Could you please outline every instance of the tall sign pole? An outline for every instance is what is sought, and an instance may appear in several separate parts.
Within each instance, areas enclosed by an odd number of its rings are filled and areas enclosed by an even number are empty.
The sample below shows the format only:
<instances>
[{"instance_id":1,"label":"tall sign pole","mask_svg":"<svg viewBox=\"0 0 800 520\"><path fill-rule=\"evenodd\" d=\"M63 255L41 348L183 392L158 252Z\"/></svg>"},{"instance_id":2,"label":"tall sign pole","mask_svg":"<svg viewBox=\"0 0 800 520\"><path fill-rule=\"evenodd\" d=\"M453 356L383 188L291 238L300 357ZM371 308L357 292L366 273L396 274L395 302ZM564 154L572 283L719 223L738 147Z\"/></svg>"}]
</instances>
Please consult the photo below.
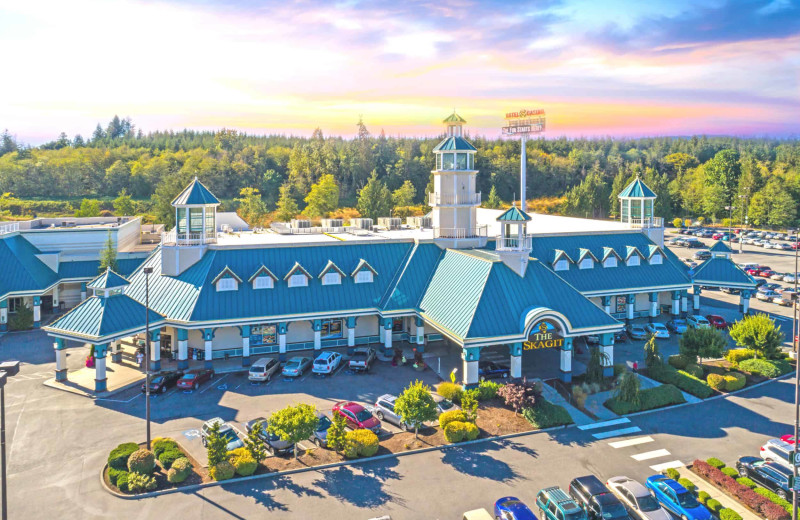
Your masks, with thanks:
<instances>
[{"instance_id":1,"label":"tall sign pole","mask_svg":"<svg viewBox=\"0 0 800 520\"><path fill-rule=\"evenodd\" d=\"M538 134L544 132L545 128L545 111L542 109L522 109L518 111L506 113L505 117L506 121L506 126L502 127L503 135L514 137L520 137L521 148L520 187L521 211L526 212L526 168L527 164L526 151L526 140L532 134Z\"/></svg>"}]
</instances>

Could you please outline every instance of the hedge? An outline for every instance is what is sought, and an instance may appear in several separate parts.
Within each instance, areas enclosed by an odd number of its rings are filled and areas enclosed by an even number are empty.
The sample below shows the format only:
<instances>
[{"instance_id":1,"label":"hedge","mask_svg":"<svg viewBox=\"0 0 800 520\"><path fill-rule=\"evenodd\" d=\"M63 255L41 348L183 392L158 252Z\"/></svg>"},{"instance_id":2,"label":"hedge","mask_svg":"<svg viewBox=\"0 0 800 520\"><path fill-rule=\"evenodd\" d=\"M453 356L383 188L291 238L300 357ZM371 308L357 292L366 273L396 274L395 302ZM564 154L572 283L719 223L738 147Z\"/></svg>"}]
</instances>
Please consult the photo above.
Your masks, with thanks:
<instances>
[{"instance_id":1,"label":"hedge","mask_svg":"<svg viewBox=\"0 0 800 520\"><path fill-rule=\"evenodd\" d=\"M465 412L461 410L450 410L439 415L438 419L440 428L445 429L450 422L467 422L468 420Z\"/></svg>"},{"instance_id":2,"label":"hedge","mask_svg":"<svg viewBox=\"0 0 800 520\"><path fill-rule=\"evenodd\" d=\"M122 470L110 467L109 466L108 473L109 480L113 485L117 485L117 481L119 477L125 475L125 480L127 480L128 470Z\"/></svg>"},{"instance_id":3,"label":"hedge","mask_svg":"<svg viewBox=\"0 0 800 520\"><path fill-rule=\"evenodd\" d=\"M697 498L700 503L704 505L705 505L710 498L710 494L705 491L699 491L698 494Z\"/></svg>"},{"instance_id":4,"label":"hedge","mask_svg":"<svg viewBox=\"0 0 800 520\"><path fill-rule=\"evenodd\" d=\"M684 403L685 399L680 390L673 385L669 384L665 384L660 386L639 391L639 406L618 400L615 396L605 401L604 405L618 415L622 415L635 412L653 409L676 404Z\"/></svg>"},{"instance_id":5,"label":"hedge","mask_svg":"<svg viewBox=\"0 0 800 520\"><path fill-rule=\"evenodd\" d=\"M724 374L725 383L725 387L727 391L734 391L742 389L746 384L747 380L745 375L737 372L728 372Z\"/></svg>"},{"instance_id":6,"label":"hedge","mask_svg":"<svg viewBox=\"0 0 800 520\"><path fill-rule=\"evenodd\" d=\"M732 349L728 351L725 355L725 359L727 360L735 367L741 362L749 359L753 359L756 355L756 351L751 349L739 348L741 349Z\"/></svg>"},{"instance_id":7,"label":"hedge","mask_svg":"<svg viewBox=\"0 0 800 520\"><path fill-rule=\"evenodd\" d=\"M665 475L669 478L673 480L676 480L680 479L680 474L678 470L674 468L669 468L665 471Z\"/></svg>"},{"instance_id":8,"label":"hedge","mask_svg":"<svg viewBox=\"0 0 800 520\"><path fill-rule=\"evenodd\" d=\"M163 452L171 450L180 450L179 446L173 439L167 438L158 438L153 441L151 445L152 446L152 450L156 458L160 460L160 457Z\"/></svg>"},{"instance_id":9,"label":"hedge","mask_svg":"<svg viewBox=\"0 0 800 520\"><path fill-rule=\"evenodd\" d=\"M175 460L182 458L186 456L178 447L164 451L158 456L158 460L161 464L164 469L170 469Z\"/></svg>"},{"instance_id":10,"label":"hedge","mask_svg":"<svg viewBox=\"0 0 800 520\"><path fill-rule=\"evenodd\" d=\"M736 479L737 482L752 489L754 489L758 486L755 482L750 479L746 477L741 477Z\"/></svg>"},{"instance_id":11,"label":"hedge","mask_svg":"<svg viewBox=\"0 0 800 520\"><path fill-rule=\"evenodd\" d=\"M761 487L757 487L753 490L757 493L765 497L773 503L782 507L788 512L791 513L792 511L792 504L775 493L767 489Z\"/></svg>"},{"instance_id":12,"label":"hedge","mask_svg":"<svg viewBox=\"0 0 800 520\"><path fill-rule=\"evenodd\" d=\"M139 449L138 444L132 442L121 444L110 452L108 459L108 465L112 468L128 471L128 465L127 465L130 455Z\"/></svg>"},{"instance_id":13,"label":"hedge","mask_svg":"<svg viewBox=\"0 0 800 520\"><path fill-rule=\"evenodd\" d=\"M171 483L179 483L184 481L188 476L192 468L191 464L187 458L183 457L178 459L173 463L171 468L167 471L167 480Z\"/></svg>"},{"instance_id":14,"label":"hedge","mask_svg":"<svg viewBox=\"0 0 800 520\"><path fill-rule=\"evenodd\" d=\"M130 474L126 471L124 474L120 474L117 479L116 485L121 492L129 492L128 483L128 478Z\"/></svg>"},{"instance_id":15,"label":"hedge","mask_svg":"<svg viewBox=\"0 0 800 520\"><path fill-rule=\"evenodd\" d=\"M346 441L345 454L346 458L367 457L375 455L379 448L379 440L376 434L370 430L362 429L357 429L346 433L345 437Z\"/></svg>"},{"instance_id":16,"label":"hedge","mask_svg":"<svg viewBox=\"0 0 800 520\"><path fill-rule=\"evenodd\" d=\"M249 476L256 472L258 465L258 463L246 448L238 448L228 453L229 459L228 459L235 469L236 474L243 476Z\"/></svg>"},{"instance_id":17,"label":"hedge","mask_svg":"<svg viewBox=\"0 0 800 520\"><path fill-rule=\"evenodd\" d=\"M155 467L155 458L152 452L145 449L139 449L130 455L128 462L128 470L132 473L139 473L144 475L148 475L154 471ZM129 477L129 487L131 484L131 480Z\"/></svg>"},{"instance_id":18,"label":"hedge","mask_svg":"<svg viewBox=\"0 0 800 520\"><path fill-rule=\"evenodd\" d=\"M536 428L541 429L571 424L574 422L568 411L564 407L553 404L543 398L539 398L533 407L524 408L522 412L523 417L532 425Z\"/></svg>"},{"instance_id":19,"label":"hedge","mask_svg":"<svg viewBox=\"0 0 800 520\"><path fill-rule=\"evenodd\" d=\"M438 385L437 389L437 393L446 399L456 403L460 403L462 394L463 394L463 389L460 385L448 382L443 382Z\"/></svg>"},{"instance_id":20,"label":"hedge","mask_svg":"<svg viewBox=\"0 0 800 520\"><path fill-rule=\"evenodd\" d=\"M680 354L676 355L669 356L668 360L668 364L673 367L677 369L682 370L686 368L689 364L693 363L693 360Z\"/></svg>"},{"instance_id":21,"label":"hedge","mask_svg":"<svg viewBox=\"0 0 800 520\"><path fill-rule=\"evenodd\" d=\"M710 499L706 502L706 506L713 514L718 514L719 512L723 507L721 503L718 500L714 499Z\"/></svg>"},{"instance_id":22,"label":"hedge","mask_svg":"<svg viewBox=\"0 0 800 520\"><path fill-rule=\"evenodd\" d=\"M492 399L496 397L498 391L503 385L499 383L492 381L486 380L480 382L478 388L478 401L484 401Z\"/></svg>"},{"instance_id":23,"label":"hedge","mask_svg":"<svg viewBox=\"0 0 800 520\"><path fill-rule=\"evenodd\" d=\"M739 368L744 371L756 375L760 375L769 378L774 378L789 372L792 368L789 363L784 360L779 360L773 361L761 359L749 359L739 363Z\"/></svg>"},{"instance_id":24,"label":"hedge","mask_svg":"<svg viewBox=\"0 0 800 520\"><path fill-rule=\"evenodd\" d=\"M729 467L725 467L721 469L723 473L736 479L739 475L738 476L738 472L735 468Z\"/></svg>"},{"instance_id":25,"label":"hedge","mask_svg":"<svg viewBox=\"0 0 800 520\"><path fill-rule=\"evenodd\" d=\"M723 461L717 458L713 457L706 460L706 462L710 465L718 469L723 469L726 465Z\"/></svg>"},{"instance_id":26,"label":"hedge","mask_svg":"<svg viewBox=\"0 0 800 520\"><path fill-rule=\"evenodd\" d=\"M694 377L699 379L703 377L704 373L703 372L703 368L693 362L692 364L687 365L684 371L690 375Z\"/></svg>"},{"instance_id":27,"label":"hedge","mask_svg":"<svg viewBox=\"0 0 800 520\"><path fill-rule=\"evenodd\" d=\"M465 439L467 432L467 424L469 423L458 421L450 421L444 429L444 435L447 441L451 443L456 443L461 441Z\"/></svg>"},{"instance_id":28,"label":"hedge","mask_svg":"<svg viewBox=\"0 0 800 520\"><path fill-rule=\"evenodd\" d=\"M651 367L648 371L650 377L664 384L671 384L688 393L700 398L706 398L712 395L714 391L706 382L699 379L686 372L679 370L667 365Z\"/></svg>"},{"instance_id":29,"label":"hedge","mask_svg":"<svg viewBox=\"0 0 800 520\"><path fill-rule=\"evenodd\" d=\"M148 475L135 472L131 472L128 476L127 481L128 490L133 493L137 493L145 491L152 491L157 487L157 483L154 477Z\"/></svg>"},{"instance_id":30,"label":"hedge","mask_svg":"<svg viewBox=\"0 0 800 520\"><path fill-rule=\"evenodd\" d=\"M707 376L706 380L708 385L715 390L722 391L726 390L726 384L724 376L712 373Z\"/></svg>"},{"instance_id":31,"label":"hedge","mask_svg":"<svg viewBox=\"0 0 800 520\"><path fill-rule=\"evenodd\" d=\"M742 520L742 517L736 512L731 509L723 508L719 513L720 520Z\"/></svg>"},{"instance_id":32,"label":"hedge","mask_svg":"<svg viewBox=\"0 0 800 520\"><path fill-rule=\"evenodd\" d=\"M210 468L209 473L212 478L217 481L227 480L233 477L235 473L235 469L233 465L229 462L225 460L221 462Z\"/></svg>"},{"instance_id":33,"label":"hedge","mask_svg":"<svg viewBox=\"0 0 800 520\"><path fill-rule=\"evenodd\" d=\"M767 520L788 520L790 516L785 509L770 501L765 497L729 476L724 474L720 469L713 466L707 462L698 459L693 462L693 467L696 473L702 476L720 488L736 498L745 506L764 515Z\"/></svg>"},{"instance_id":34,"label":"hedge","mask_svg":"<svg viewBox=\"0 0 800 520\"><path fill-rule=\"evenodd\" d=\"M686 478L680 478L679 480L678 478L678 483L684 487L685 489L691 493L694 493L696 490L696 485L690 480Z\"/></svg>"}]
</instances>

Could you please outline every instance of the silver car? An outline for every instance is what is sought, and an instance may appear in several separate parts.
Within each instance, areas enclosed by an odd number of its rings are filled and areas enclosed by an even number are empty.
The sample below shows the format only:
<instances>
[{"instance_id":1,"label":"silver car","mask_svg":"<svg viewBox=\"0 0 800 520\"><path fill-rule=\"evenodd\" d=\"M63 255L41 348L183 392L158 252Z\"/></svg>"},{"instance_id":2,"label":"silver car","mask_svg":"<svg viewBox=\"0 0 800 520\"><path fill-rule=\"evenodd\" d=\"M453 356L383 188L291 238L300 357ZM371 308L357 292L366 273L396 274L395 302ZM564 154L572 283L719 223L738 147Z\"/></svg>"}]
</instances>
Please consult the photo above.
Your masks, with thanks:
<instances>
[{"instance_id":1,"label":"silver car","mask_svg":"<svg viewBox=\"0 0 800 520\"><path fill-rule=\"evenodd\" d=\"M662 507L651 493L645 486L638 482L625 476L618 476L612 478L607 481L607 486L620 500L634 519L645 520L672 520L670 514Z\"/></svg>"},{"instance_id":2,"label":"silver car","mask_svg":"<svg viewBox=\"0 0 800 520\"><path fill-rule=\"evenodd\" d=\"M381 421L385 421L398 426L401 430L406 431L410 425L405 424L402 420L400 416L396 413L394 408L397 397L390 394L384 394L377 399L372 413Z\"/></svg>"},{"instance_id":3,"label":"silver car","mask_svg":"<svg viewBox=\"0 0 800 520\"><path fill-rule=\"evenodd\" d=\"M452 410L460 410L460 407L449 400L438 394L431 392L433 398L437 405L438 413L439 414Z\"/></svg>"},{"instance_id":4,"label":"silver car","mask_svg":"<svg viewBox=\"0 0 800 520\"><path fill-rule=\"evenodd\" d=\"M321 412L317 412L318 423L317 427L309 440L319 447L327 448L327 438L328 430L332 423L330 418Z\"/></svg>"}]
</instances>

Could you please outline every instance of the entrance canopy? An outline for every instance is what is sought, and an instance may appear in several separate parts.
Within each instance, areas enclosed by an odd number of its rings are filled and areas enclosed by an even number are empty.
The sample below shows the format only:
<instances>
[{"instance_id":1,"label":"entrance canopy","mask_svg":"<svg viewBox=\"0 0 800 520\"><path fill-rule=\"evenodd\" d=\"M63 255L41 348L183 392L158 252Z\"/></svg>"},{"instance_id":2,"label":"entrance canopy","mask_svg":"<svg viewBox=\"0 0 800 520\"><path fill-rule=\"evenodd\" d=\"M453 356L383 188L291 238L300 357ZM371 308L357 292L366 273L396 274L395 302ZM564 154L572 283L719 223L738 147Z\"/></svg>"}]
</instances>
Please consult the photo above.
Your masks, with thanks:
<instances>
[{"instance_id":1,"label":"entrance canopy","mask_svg":"<svg viewBox=\"0 0 800 520\"><path fill-rule=\"evenodd\" d=\"M755 280L741 269L729 258L722 256L714 256L701 264L696 268L692 274L692 282L696 285L702 286L721 287L748 290L756 290L756 285Z\"/></svg>"}]
</instances>

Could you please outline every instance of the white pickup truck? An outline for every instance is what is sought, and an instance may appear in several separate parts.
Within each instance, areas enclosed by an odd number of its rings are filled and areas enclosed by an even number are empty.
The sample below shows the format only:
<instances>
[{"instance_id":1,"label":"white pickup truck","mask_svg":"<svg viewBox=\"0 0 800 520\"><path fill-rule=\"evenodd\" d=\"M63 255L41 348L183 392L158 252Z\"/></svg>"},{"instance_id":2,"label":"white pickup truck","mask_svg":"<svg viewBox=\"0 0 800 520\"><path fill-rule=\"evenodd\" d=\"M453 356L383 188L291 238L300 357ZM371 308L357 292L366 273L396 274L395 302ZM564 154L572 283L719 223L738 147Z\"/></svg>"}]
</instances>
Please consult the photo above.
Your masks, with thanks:
<instances>
[{"instance_id":1,"label":"white pickup truck","mask_svg":"<svg viewBox=\"0 0 800 520\"><path fill-rule=\"evenodd\" d=\"M355 371L368 371L372 363L376 357L376 351L372 348L362 347L355 349L353 354L350 358L348 365L348 369Z\"/></svg>"}]
</instances>

